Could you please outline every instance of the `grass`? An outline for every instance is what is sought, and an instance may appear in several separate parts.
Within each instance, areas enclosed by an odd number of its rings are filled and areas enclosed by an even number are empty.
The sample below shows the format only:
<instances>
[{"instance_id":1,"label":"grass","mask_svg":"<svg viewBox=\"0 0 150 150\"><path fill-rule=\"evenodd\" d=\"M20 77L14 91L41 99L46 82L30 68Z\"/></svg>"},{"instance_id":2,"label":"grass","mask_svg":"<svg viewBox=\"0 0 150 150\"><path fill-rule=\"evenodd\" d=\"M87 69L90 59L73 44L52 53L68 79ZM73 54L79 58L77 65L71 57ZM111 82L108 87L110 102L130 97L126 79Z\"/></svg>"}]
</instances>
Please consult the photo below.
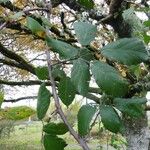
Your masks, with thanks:
<instances>
[{"instance_id":1,"label":"grass","mask_svg":"<svg viewBox=\"0 0 150 150\"><path fill-rule=\"evenodd\" d=\"M14 132L11 133L10 137L5 137L0 139L0 150L44 150L43 146L41 142L42 132L42 123L40 122L35 122L27 126L23 125L20 124L20 125L15 126L15 128ZM81 147L80 147L69 133L66 133L63 137L68 144L68 146L64 149L67 150L82 150ZM104 144L101 144L106 147L102 149L104 150L107 149L106 141L101 141L97 139L91 139L89 143L88 143L91 149L92 150L102 150L100 147L100 142ZM108 149L110 150L114 150L112 147ZM105 139L107 138L101 137Z\"/></svg>"},{"instance_id":2,"label":"grass","mask_svg":"<svg viewBox=\"0 0 150 150\"><path fill-rule=\"evenodd\" d=\"M41 132L42 126L40 122L37 122L33 124L28 126L22 125L15 126L15 128L14 132L11 133L10 137L5 137L1 139L0 140L0 149L3 150L34 150L38 150L42 149L41 138L42 130Z\"/></svg>"}]
</instances>

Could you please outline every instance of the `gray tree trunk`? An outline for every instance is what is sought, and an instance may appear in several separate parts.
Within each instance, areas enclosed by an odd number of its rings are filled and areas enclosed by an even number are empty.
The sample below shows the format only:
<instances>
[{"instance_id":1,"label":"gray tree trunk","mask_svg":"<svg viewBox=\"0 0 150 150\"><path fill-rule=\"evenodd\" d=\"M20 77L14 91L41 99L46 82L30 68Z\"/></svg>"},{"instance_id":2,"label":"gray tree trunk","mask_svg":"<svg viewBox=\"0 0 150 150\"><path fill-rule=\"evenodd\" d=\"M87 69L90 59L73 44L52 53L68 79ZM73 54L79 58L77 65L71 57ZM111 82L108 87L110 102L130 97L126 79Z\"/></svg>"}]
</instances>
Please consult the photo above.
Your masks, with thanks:
<instances>
[{"instance_id":1,"label":"gray tree trunk","mask_svg":"<svg viewBox=\"0 0 150 150\"><path fill-rule=\"evenodd\" d=\"M150 143L149 139L150 141L150 132L148 126L147 117L145 113L145 116L143 118L139 119L135 119L125 118L124 120L126 127L126 131L125 135L127 142L127 150L150 150L149 143Z\"/></svg>"},{"instance_id":2,"label":"gray tree trunk","mask_svg":"<svg viewBox=\"0 0 150 150\"><path fill-rule=\"evenodd\" d=\"M150 150L150 131L149 131L147 118L146 111L145 114L141 119L135 119L131 118L123 117L124 122L126 131L125 135L124 135L127 141L127 150ZM110 22L110 24L113 28L116 33L117 33L119 38L127 38L132 37L132 26L126 22L124 20L120 14L116 19L112 20L112 22ZM135 93L136 95L136 91L132 93L132 92L126 97L129 98L130 98L134 96Z\"/></svg>"}]
</instances>

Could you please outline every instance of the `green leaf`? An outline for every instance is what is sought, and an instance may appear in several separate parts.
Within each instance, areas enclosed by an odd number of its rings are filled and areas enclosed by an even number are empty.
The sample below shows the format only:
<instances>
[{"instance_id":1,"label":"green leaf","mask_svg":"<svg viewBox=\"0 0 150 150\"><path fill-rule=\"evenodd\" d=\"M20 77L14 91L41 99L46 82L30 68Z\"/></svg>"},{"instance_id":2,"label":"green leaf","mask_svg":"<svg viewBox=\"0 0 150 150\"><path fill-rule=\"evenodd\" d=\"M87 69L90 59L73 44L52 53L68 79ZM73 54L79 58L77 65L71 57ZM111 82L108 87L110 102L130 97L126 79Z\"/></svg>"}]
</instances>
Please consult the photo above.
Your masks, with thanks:
<instances>
[{"instance_id":1,"label":"green leaf","mask_svg":"<svg viewBox=\"0 0 150 150\"><path fill-rule=\"evenodd\" d=\"M44 27L43 27L38 23L40 22L38 22L34 19L30 17L27 17L27 26L33 33L38 35L40 37L45 38L46 34Z\"/></svg>"},{"instance_id":2,"label":"green leaf","mask_svg":"<svg viewBox=\"0 0 150 150\"><path fill-rule=\"evenodd\" d=\"M150 42L150 36L145 33L143 35L144 42L147 44Z\"/></svg>"},{"instance_id":3,"label":"green leaf","mask_svg":"<svg viewBox=\"0 0 150 150\"><path fill-rule=\"evenodd\" d=\"M76 57L78 53L78 48L76 48L72 46L71 45L61 41L46 37L48 38L46 38L47 44L48 46L52 48L53 51L59 53L60 57L63 59L68 59Z\"/></svg>"},{"instance_id":4,"label":"green leaf","mask_svg":"<svg viewBox=\"0 0 150 150\"><path fill-rule=\"evenodd\" d=\"M137 79L138 80L142 73L141 67L139 63L138 65L133 65L129 67L129 71L135 75Z\"/></svg>"},{"instance_id":5,"label":"green leaf","mask_svg":"<svg viewBox=\"0 0 150 150\"><path fill-rule=\"evenodd\" d=\"M91 122L93 117L96 112L96 107L94 107L90 105L83 105L80 109L77 116L78 120L78 131L81 136L84 136L88 134L89 133L90 125Z\"/></svg>"},{"instance_id":6,"label":"green leaf","mask_svg":"<svg viewBox=\"0 0 150 150\"><path fill-rule=\"evenodd\" d=\"M94 55L90 50L86 48L83 48L79 50L79 55L78 53L79 58L81 58L85 60L90 61L93 59L94 59Z\"/></svg>"},{"instance_id":7,"label":"green leaf","mask_svg":"<svg viewBox=\"0 0 150 150\"><path fill-rule=\"evenodd\" d=\"M21 11L14 14L15 15L10 16L10 19L16 20L23 16L24 15L25 15L23 11Z\"/></svg>"},{"instance_id":8,"label":"green leaf","mask_svg":"<svg viewBox=\"0 0 150 150\"><path fill-rule=\"evenodd\" d=\"M95 39L97 31L97 30L96 26L93 25L89 23L85 22L75 22L74 25L74 29L78 40L81 44L82 45L89 45L91 41Z\"/></svg>"},{"instance_id":9,"label":"green leaf","mask_svg":"<svg viewBox=\"0 0 150 150\"><path fill-rule=\"evenodd\" d=\"M58 89L58 93L60 98L64 105L65 104L67 106L69 106L73 101L75 97L76 91L73 84L72 83L70 78L68 77L66 77L62 79L59 84Z\"/></svg>"},{"instance_id":10,"label":"green leaf","mask_svg":"<svg viewBox=\"0 0 150 150\"><path fill-rule=\"evenodd\" d=\"M44 17L45 16L41 16L42 23L46 26L48 26L50 28L54 25L50 23L52 22L48 21L50 20Z\"/></svg>"},{"instance_id":11,"label":"green leaf","mask_svg":"<svg viewBox=\"0 0 150 150\"><path fill-rule=\"evenodd\" d=\"M100 110L101 120L105 128L112 132L117 133L117 132L121 132L123 129L123 125L119 116L115 109L111 106L106 105L108 106L106 106L104 105L100 107Z\"/></svg>"},{"instance_id":12,"label":"green leaf","mask_svg":"<svg viewBox=\"0 0 150 150\"><path fill-rule=\"evenodd\" d=\"M116 98L115 100L114 98L114 103L116 108L120 110L122 112L132 117L141 117L144 113L143 114L144 110L143 104L146 104L147 101L146 98L132 98L126 99L120 98Z\"/></svg>"},{"instance_id":13,"label":"green leaf","mask_svg":"<svg viewBox=\"0 0 150 150\"><path fill-rule=\"evenodd\" d=\"M59 80L66 77L66 75L64 71L59 67L61 66L57 66L57 65L53 67L52 70L52 75L55 80Z\"/></svg>"},{"instance_id":14,"label":"green leaf","mask_svg":"<svg viewBox=\"0 0 150 150\"><path fill-rule=\"evenodd\" d=\"M77 0L77 2L88 9L93 9L94 8L94 4L93 0Z\"/></svg>"},{"instance_id":15,"label":"green leaf","mask_svg":"<svg viewBox=\"0 0 150 150\"><path fill-rule=\"evenodd\" d=\"M38 78L38 79L43 80L47 80L49 75L48 71L48 67L44 66L45 67L37 67L35 70L36 74Z\"/></svg>"},{"instance_id":16,"label":"green leaf","mask_svg":"<svg viewBox=\"0 0 150 150\"><path fill-rule=\"evenodd\" d=\"M63 123L57 123L59 124L53 123L49 123L45 125L44 124L43 131L45 132L52 135L62 135L68 132L69 131L67 126Z\"/></svg>"},{"instance_id":17,"label":"green leaf","mask_svg":"<svg viewBox=\"0 0 150 150\"><path fill-rule=\"evenodd\" d=\"M43 80L47 80L49 76L48 67L44 66L42 67L37 67L35 70L36 74L38 78L38 79ZM62 69L61 70L59 66L54 66L52 69L52 75L55 80L60 80L62 78L66 77L66 74L65 73Z\"/></svg>"},{"instance_id":18,"label":"green leaf","mask_svg":"<svg viewBox=\"0 0 150 150\"><path fill-rule=\"evenodd\" d=\"M125 79L120 76L119 72L114 68L105 63L103 63L99 61L93 61L92 65L91 66L91 70L98 85L106 94L111 95L115 97L121 97L125 95L127 93L128 89L128 83Z\"/></svg>"},{"instance_id":19,"label":"green leaf","mask_svg":"<svg viewBox=\"0 0 150 150\"><path fill-rule=\"evenodd\" d=\"M39 89L38 94L37 109L37 115L38 119L42 120L44 117L49 107L50 103L50 99L51 93L50 95L49 89L48 91L44 82L43 85L42 83Z\"/></svg>"},{"instance_id":20,"label":"green leaf","mask_svg":"<svg viewBox=\"0 0 150 150\"><path fill-rule=\"evenodd\" d=\"M132 32L133 36L134 34L135 33L139 33L145 30L143 29L145 28L142 23L138 16L136 14L134 8L128 8L130 9L125 9L123 13L122 12L122 16L125 21L126 22L130 25Z\"/></svg>"},{"instance_id":21,"label":"green leaf","mask_svg":"<svg viewBox=\"0 0 150 150\"><path fill-rule=\"evenodd\" d=\"M148 27L150 27L150 20L148 20L144 22L144 25Z\"/></svg>"},{"instance_id":22,"label":"green leaf","mask_svg":"<svg viewBox=\"0 0 150 150\"><path fill-rule=\"evenodd\" d=\"M59 138L56 136L45 134L44 137L44 146L45 150L64 150L64 149L67 145L65 141L61 138Z\"/></svg>"},{"instance_id":23,"label":"green leaf","mask_svg":"<svg viewBox=\"0 0 150 150\"><path fill-rule=\"evenodd\" d=\"M148 56L144 45L143 42L138 39L134 38L125 38L118 40L107 45L102 48L102 54L106 57L112 60L113 60L117 61L126 65L135 65L145 61L148 59Z\"/></svg>"},{"instance_id":24,"label":"green leaf","mask_svg":"<svg viewBox=\"0 0 150 150\"><path fill-rule=\"evenodd\" d=\"M87 94L89 87L90 74L89 70L89 66L84 60L79 58L79 59L74 61L73 63L73 67L71 73L71 80L74 85L76 89L81 95L85 96Z\"/></svg>"}]
</instances>

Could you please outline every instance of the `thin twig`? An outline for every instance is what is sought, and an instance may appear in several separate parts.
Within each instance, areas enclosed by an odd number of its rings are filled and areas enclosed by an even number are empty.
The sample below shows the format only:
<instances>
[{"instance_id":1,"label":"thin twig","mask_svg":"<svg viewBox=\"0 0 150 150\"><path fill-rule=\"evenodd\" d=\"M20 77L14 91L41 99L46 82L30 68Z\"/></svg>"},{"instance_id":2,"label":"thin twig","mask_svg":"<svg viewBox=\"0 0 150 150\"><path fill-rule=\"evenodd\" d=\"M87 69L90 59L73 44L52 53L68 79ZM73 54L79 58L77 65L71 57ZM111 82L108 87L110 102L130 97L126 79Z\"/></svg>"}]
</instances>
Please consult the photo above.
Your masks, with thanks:
<instances>
[{"instance_id":1,"label":"thin twig","mask_svg":"<svg viewBox=\"0 0 150 150\"><path fill-rule=\"evenodd\" d=\"M44 133L43 129L42 129L41 138L41 147L43 145ZM44 127L44 122L42 120L42 128Z\"/></svg>"},{"instance_id":2,"label":"thin twig","mask_svg":"<svg viewBox=\"0 0 150 150\"><path fill-rule=\"evenodd\" d=\"M66 125L67 126L70 133L76 140L80 145L83 149L84 150L90 150L87 144L84 139L81 138L72 127L69 123L62 109L59 101L59 97L58 97L56 85L54 80L52 76L52 65L50 52L49 49L51 49L47 46L46 54L47 58L48 69L50 82L51 82L52 94L55 102L55 106L57 110L57 111L60 116L62 120ZM50 10L48 14L47 12L47 17L49 20L50 22L50 13L51 15L52 7L51 2L50 0L49 7L51 7L51 8L48 9ZM46 27L47 33L49 33L48 27L47 29Z\"/></svg>"},{"instance_id":3,"label":"thin twig","mask_svg":"<svg viewBox=\"0 0 150 150\"><path fill-rule=\"evenodd\" d=\"M4 28L6 27L7 23L8 22L4 22L0 27L0 31Z\"/></svg>"},{"instance_id":4,"label":"thin twig","mask_svg":"<svg viewBox=\"0 0 150 150\"><path fill-rule=\"evenodd\" d=\"M60 105L59 98L57 94L56 87L54 80L52 76L51 60L50 53L47 49L46 53L48 66L49 76L51 83L52 87L52 91L53 97L55 101L55 105L57 109L58 113L63 121L67 126L71 134L81 146L84 150L90 150L88 146L84 140L78 135L68 122L65 115L64 114Z\"/></svg>"},{"instance_id":5,"label":"thin twig","mask_svg":"<svg viewBox=\"0 0 150 150\"><path fill-rule=\"evenodd\" d=\"M68 61L71 61L76 60L78 58L73 58L66 60L57 62L57 63L52 64L52 66L58 65L61 64L72 64L72 63Z\"/></svg>"},{"instance_id":6,"label":"thin twig","mask_svg":"<svg viewBox=\"0 0 150 150\"><path fill-rule=\"evenodd\" d=\"M25 14L30 12L33 11L44 11L48 12L50 11L46 8L31 8L33 9L28 9L23 11Z\"/></svg>"},{"instance_id":7,"label":"thin twig","mask_svg":"<svg viewBox=\"0 0 150 150\"><path fill-rule=\"evenodd\" d=\"M101 112L98 112L95 117L90 127L90 131L91 131L96 122L97 119L100 113Z\"/></svg>"},{"instance_id":8,"label":"thin twig","mask_svg":"<svg viewBox=\"0 0 150 150\"><path fill-rule=\"evenodd\" d=\"M104 23L110 21L114 16L111 14L109 14L109 15L103 18L99 21L98 21L97 25L101 23Z\"/></svg>"}]
</instances>

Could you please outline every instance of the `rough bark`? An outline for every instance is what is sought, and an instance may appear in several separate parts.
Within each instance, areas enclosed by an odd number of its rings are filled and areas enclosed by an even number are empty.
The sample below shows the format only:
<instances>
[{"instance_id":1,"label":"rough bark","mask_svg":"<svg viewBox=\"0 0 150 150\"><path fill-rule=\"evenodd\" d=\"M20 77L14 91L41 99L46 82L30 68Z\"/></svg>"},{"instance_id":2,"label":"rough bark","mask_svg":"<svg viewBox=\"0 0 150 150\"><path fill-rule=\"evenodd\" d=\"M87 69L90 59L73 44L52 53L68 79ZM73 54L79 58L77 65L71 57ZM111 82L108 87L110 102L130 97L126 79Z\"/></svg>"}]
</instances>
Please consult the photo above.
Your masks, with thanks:
<instances>
[{"instance_id":1,"label":"rough bark","mask_svg":"<svg viewBox=\"0 0 150 150\"><path fill-rule=\"evenodd\" d=\"M8 62L8 60L0 59L0 61L1 63L15 67L17 66L18 68L23 69L30 72L30 73L35 74L35 67L30 64L23 58L17 54L11 51L6 48L0 43L0 53L4 55L6 57L10 59Z\"/></svg>"},{"instance_id":2,"label":"rough bark","mask_svg":"<svg viewBox=\"0 0 150 150\"><path fill-rule=\"evenodd\" d=\"M150 142L149 138L150 136L150 132L148 127L148 123L146 113L145 114L142 119L141 117L140 119L136 119L124 117L125 131L125 135L127 142L127 150L149 150L150 148L149 146ZM123 18L119 16L119 17L114 20L112 20L112 23L111 23L115 31L118 33L118 37L120 38L131 37L132 33L131 27L128 23L124 22ZM130 97L131 93L128 94L130 95L126 97Z\"/></svg>"},{"instance_id":3,"label":"rough bark","mask_svg":"<svg viewBox=\"0 0 150 150\"><path fill-rule=\"evenodd\" d=\"M125 129L125 135L127 142L127 150L150 150L149 143L150 145L150 139L149 141L150 136L150 132L148 127L148 123L146 113L145 114L143 117L143 118L138 119L128 118L125 117L124 119ZM122 22L122 23L124 26L124 30L121 30L121 28L117 28L117 33L118 31L119 38L127 37L131 37L131 30L128 24ZM116 30L115 27L114 30ZM120 21L119 19L118 21ZM130 93L129 94L130 96Z\"/></svg>"},{"instance_id":4,"label":"rough bark","mask_svg":"<svg viewBox=\"0 0 150 150\"><path fill-rule=\"evenodd\" d=\"M127 143L127 150L149 150L150 148L150 139L149 141L150 136L150 132L148 126L147 116L145 112L145 115L141 118L139 119L138 117L137 119L129 118L125 117L123 118L125 126L125 132L124 136L126 137ZM118 38L127 38L131 37L132 33L132 27L126 22L124 20L121 14L119 14L116 18L112 18L108 23L109 24L113 27L114 31L118 34ZM133 96L130 92L127 97L129 98ZM117 7L115 4L115 8ZM120 7L120 5L117 6ZM115 1L117 0L112 0Z\"/></svg>"},{"instance_id":5,"label":"rough bark","mask_svg":"<svg viewBox=\"0 0 150 150\"><path fill-rule=\"evenodd\" d=\"M145 113L145 116L143 118L139 119L135 119L127 118L128 117L124 118L124 119L126 131L125 132L125 136L128 143L127 144L127 150L149 150L149 143L150 133L147 123L147 117Z\"/></svg>"}]
</instances>

